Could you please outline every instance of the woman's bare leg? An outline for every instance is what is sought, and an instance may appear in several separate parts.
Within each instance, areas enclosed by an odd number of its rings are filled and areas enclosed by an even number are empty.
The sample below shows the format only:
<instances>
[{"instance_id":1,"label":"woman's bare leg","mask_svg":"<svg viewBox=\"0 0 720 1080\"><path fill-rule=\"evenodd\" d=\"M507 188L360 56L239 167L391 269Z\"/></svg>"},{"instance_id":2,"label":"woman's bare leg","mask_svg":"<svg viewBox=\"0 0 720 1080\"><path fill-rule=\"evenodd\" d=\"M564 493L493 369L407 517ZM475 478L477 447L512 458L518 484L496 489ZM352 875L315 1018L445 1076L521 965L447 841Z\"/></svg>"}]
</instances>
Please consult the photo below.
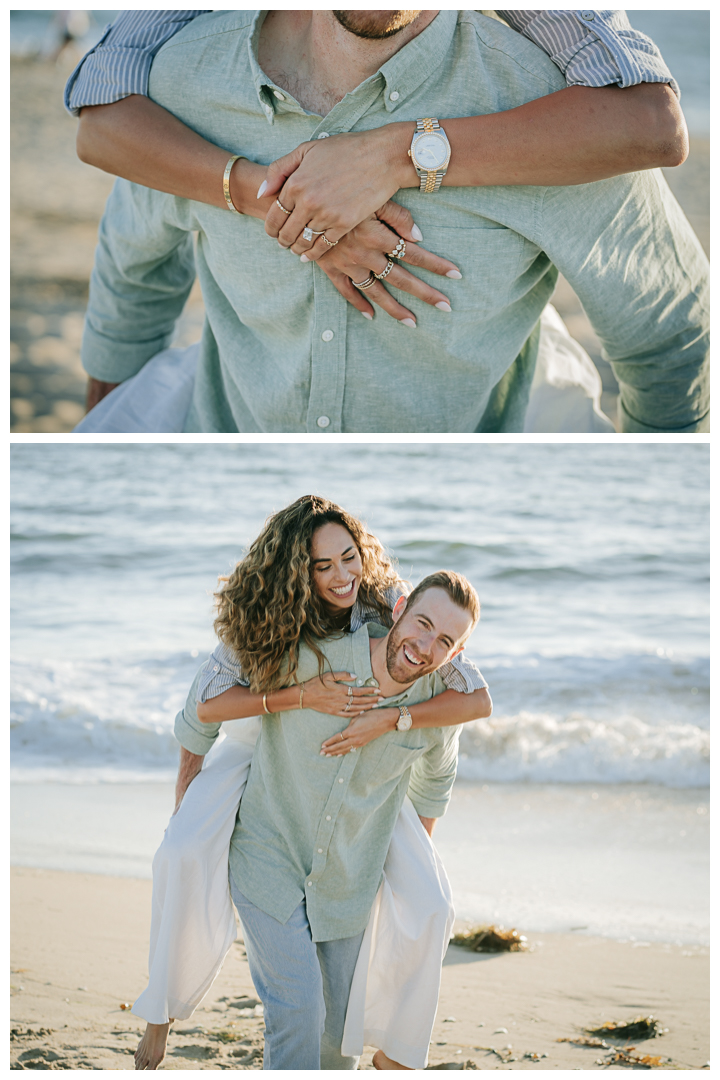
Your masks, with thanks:
<instances>
[{"instance_id":1,"label":"woman's bare leg","mask_svg":"<svg viewBox=\"0 0 720 1080\"><path fill-rule=\"evenodd\" d=\"M409 1068L398 1063L388 1058L386 1054L381 1050L377 1050L373 1058L373 1065L375 1069L401 1070L405 1070Z\"/></svg>"},{"instance_id":2,"label":"woman's bare leg","mask_svg":"<svg viewBox=\"0 0 720 1080\"><path fill-rule=\"evenodd\" d=\"M135 1070L156 1070L164 1058L168 1039L169 1027L173 1020L171 1018L167 1024L154 1024L148 1023L144 1034L134 1055L135 1063Z\"/></svg>"}]
</instances>

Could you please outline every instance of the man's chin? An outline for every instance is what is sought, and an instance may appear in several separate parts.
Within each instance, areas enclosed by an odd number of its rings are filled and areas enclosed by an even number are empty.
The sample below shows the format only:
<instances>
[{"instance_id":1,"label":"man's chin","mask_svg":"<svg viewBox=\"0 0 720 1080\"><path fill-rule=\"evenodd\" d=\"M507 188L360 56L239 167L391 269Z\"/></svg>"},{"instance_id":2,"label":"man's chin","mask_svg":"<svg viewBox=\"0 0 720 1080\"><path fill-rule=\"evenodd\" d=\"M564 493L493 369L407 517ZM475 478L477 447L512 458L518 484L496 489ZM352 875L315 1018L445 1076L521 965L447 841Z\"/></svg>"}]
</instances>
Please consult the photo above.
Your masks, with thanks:
<instances>
[{"instance_id":1,"label":"man's chin","mask_svg":"<svg viewBox=\"0 0 720 1080\"><path fill-rule=\"evenodd\" d=\"M397 10L393 11L351 11L333 11L333 15L343 28L358 37L371 40L381 40L394 36L417 19L422 10L412 11Z\"/></svg>"},{"instance_id":2,"label":"man's chin","mask_svg":"<svg viewBox=\"0 0 720 1080\"><path fill-rule=\"evenodd\" d=\"M391 660L388 657L387 669L390 676L394 681L400 684L410 684L430 672L429 665L423 664L416 668L410 665L408 661L395 658Z\"/></svg>"}]
</instances>

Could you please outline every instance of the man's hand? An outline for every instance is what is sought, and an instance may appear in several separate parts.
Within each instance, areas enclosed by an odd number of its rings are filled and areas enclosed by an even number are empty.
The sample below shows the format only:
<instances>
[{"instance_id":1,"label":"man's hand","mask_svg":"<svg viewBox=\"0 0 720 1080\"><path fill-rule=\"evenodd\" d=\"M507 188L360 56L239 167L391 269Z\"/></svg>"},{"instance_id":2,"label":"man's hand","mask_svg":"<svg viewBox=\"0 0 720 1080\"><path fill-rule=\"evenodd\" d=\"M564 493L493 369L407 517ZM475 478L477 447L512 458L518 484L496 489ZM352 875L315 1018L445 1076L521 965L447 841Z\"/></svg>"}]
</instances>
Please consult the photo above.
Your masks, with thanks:
<instances>
[{"instance_id":1,"label":"man's hand","mask_svg":"<svg viewBox=\"0 0 720 1080\"><path fill-rule=\"evenodd\" d=\"M173 816L177 813L179 809L186 791L192 781L202 769L203 756L192 754L183 747L181 747L179 766L175 792L175 807L173 812Z\"/></svg>"},{"instance_id":2,"label":"man's hand","mask_svg":"<svg viewBox=\"0 0 720 1080\"><path fill-rule=\"evenodd\" d=\"M437 819L428 818L418 815L421 822L423 826L426 830L429 836L431 836Z\"/></svg>"},{"instance_id":3,"label":"man's hand","mask_svg":"<svg viewBox=\"0 0 720 1080\"><path fill-rule=\"evenodd\" d=\"M120 384L104 382L89 376L87 387L86 398L86 413L96 406L101 400Z\"/></svg>"}]
</instances>

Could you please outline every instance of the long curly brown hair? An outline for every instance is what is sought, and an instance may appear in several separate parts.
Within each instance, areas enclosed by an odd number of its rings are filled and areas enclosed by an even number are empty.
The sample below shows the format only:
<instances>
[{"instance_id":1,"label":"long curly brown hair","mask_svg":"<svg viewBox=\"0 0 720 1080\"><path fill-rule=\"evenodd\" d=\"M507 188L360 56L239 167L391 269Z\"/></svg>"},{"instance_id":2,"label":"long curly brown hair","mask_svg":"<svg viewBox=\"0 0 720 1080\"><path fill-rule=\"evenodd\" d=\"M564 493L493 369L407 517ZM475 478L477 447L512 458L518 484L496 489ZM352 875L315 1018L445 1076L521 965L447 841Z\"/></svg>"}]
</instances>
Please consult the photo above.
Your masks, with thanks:
<instances>
[{"instance_id":1,"label":"long curly brown hair","mask_svg":"<svg viewBox=\"0 0 720 1080\"><path fill-rule=\"evenodd\" d=\"M220 640L235 651L253 693L266 693L294 681L300 642L307 644L318 657L319 669L324 657L315 643L333 632L328 611L315 592L311 564L311 541L316 528L331 522L342 525L353 537L361 558L363 572L357 600L376 610L379 621L390 624L391 607L386 596L392 588L402 587L403 582L381 544L365 527L363 523L339 506L323 498L311 495L302 497L268 519L263 530L228 577L220 577L221 587L215 595L218 612L214 627Z\"/></svg>"}]
</instances>

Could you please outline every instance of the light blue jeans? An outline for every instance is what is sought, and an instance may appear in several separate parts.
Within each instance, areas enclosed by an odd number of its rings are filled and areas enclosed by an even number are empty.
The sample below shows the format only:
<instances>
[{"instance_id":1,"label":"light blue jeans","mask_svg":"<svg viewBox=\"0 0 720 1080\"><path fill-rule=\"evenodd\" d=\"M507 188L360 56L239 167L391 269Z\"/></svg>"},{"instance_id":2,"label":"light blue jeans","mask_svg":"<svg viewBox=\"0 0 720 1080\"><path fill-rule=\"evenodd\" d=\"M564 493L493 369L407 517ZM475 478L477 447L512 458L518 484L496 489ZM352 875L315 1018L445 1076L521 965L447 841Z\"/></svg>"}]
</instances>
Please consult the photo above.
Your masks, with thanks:
<instances>
[{"instance_id":1,"label":"light blue jeans","mask_svg":"<svg viewBox=\"0 0 720 1080\"><path fill-rule=\"evenodd\" d=\"M286 1070L357 1069L359 1058L343 1057L340 1050L350 989L363 934L347 938L316 943L312 941L304 899L284 925L250 902L239 890L231 875L230 882L231 894L241 920L251 976L264 1007L265 1030L264 1069Z\"/></svg>"}]
</instances>

